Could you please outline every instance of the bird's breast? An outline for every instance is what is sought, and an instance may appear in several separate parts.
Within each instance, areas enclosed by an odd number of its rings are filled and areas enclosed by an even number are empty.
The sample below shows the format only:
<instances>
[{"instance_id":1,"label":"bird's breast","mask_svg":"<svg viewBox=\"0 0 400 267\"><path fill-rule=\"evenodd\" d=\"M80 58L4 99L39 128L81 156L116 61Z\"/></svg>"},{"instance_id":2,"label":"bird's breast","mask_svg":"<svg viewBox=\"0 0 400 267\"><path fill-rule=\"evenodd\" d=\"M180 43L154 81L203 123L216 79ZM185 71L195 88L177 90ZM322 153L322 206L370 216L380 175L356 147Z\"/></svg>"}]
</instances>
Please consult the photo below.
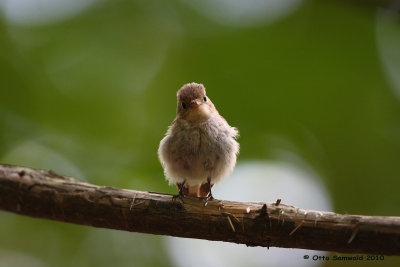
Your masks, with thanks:
<instances>
[{"instance_id":1,"label":"bird's breast","mask_svg":"<svg viewBox=\"0 0 400 267\"><path fill-rule=\"evenodd\" d=\"M238 143L234 139L234 130L224 121L212 121L199 125L194 125L184 122L179 122L170 129L167 135L160 144L160 158L166 168L166 172L169 177L179 178L194 182L204 183L208 177L218 179L224 177L231 172L236 162L236 157L239 147Z\"/></svg>"},{"instance_id":2,"label":"bird's breast","mask_svg":"<svg viewBox=\"0 0 400 267\"><path fill-rule=\"evenodd\" d=\"M234 155L236 152L234 148L236 141L229 134L227 130L217 124L210 122L211 123L206 123L199 126L185 125L185 127L181 127L171 138L170 146L169 150L175 155L175 160L185 162L184 167L188 168L188 166L198 165L200 164L203 168L208 170L213 168L220 161L224 161L226 157L231 157L232 152Z\"/></svg>"}]
</instances>

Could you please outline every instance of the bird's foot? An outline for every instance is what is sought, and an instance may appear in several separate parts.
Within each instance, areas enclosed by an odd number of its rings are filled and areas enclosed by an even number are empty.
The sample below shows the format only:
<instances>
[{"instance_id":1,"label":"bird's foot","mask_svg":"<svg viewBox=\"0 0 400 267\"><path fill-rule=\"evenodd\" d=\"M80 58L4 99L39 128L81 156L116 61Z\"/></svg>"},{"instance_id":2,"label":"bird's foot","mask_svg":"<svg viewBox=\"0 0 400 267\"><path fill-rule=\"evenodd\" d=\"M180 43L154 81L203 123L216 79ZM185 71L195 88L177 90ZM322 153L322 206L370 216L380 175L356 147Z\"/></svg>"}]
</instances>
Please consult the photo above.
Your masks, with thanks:
<instances>
[{"instance_id":1,"label":"bird's foot","mask_svg":"<svg viewBox=\"0 0 400 267\"><path fill-rule=\"evenodd\" d=\"M184 196L184 192L183 194L185 182L182 183L178 183L177 185L179 189L179 191L177 195L173 195L172 200L172 201L176 201L176 199L179 199L181 202Z\"/></svg>"},{"instance_id":2,"label":"bird's foot","mask_svg":"<svg viewBox=\"0 0 400 267\"><path fill-rule=\"evenodd\" d=\"M214 198L211 193L211 191L204 199L204 206L207 206L209 200L210 201L214 200Z\"/></svg>"},{"instance_id":3,"label":"bird's foot","mask_svg":"<svg viewBox=\"0 0 400 267\"><path fill-rule=\"evenodd\" d=\"M172 201L176 201L178 199L181 201L183 201L184 196L183 189L183 184L180 188L180 189L178 193L179 194L173 195L172 200Z\"/></svg>"},{"instance_id":4,"label":"bird's foot","mask_svg":"<svg viewBox=\"0 0 400 267\"><path fill-rule=\"evenodd\" d=\"M208 193L206 197L205 196L205 201L204 206L207 206L208 202L208 201L213 200L214 200L214 197L213 197L211 189L213 185L211 185L211 178L208 178L207 181L208 189Z\"/></svg>"},{"instance_id":5,"label":"bird's foot","mask_svg":"<svg viewBox=\"0 0 400 267\"><path fill-rule=\"evenodd\" d=\"M178 199L181 201L183 201L183 196L184 198L183 194L178 194L180 193L177 194L172 196L172 201L176 201Z\"/></svg>"}]
</instances>

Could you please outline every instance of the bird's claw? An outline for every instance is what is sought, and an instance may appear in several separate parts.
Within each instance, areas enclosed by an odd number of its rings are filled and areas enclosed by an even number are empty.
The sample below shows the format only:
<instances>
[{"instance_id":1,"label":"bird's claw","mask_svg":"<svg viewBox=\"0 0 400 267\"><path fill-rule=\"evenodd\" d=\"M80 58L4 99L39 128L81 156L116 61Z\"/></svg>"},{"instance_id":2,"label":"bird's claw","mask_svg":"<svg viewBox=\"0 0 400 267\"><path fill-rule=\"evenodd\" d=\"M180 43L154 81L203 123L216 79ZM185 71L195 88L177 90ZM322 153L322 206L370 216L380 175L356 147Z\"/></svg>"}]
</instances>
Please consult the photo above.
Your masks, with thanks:
<instances>
[{"instance_id":1,"label":"bird's claw","mask_svg":"<svg viewBox=\"0 0 400 267\"><path fill-rule=\"evenodd\" d=\"M184 195L180 192L177 194L172 196L172 201L176 201L178 198L181 202L183 199Z\"/></svg>"},{"instance_id":2,"label":"bird's claw","mask_svg":"<svg viewBox=\"0 0 400 267\"><path fill-rule=\"evenodd\" d=\"M211 193L211 191L204 199L204 206L207 206L209 200L210 201L214 200L214 198Z\"/></svg>"},{"instance_id":3,"label":"bird's claw","mask_svg":"<svg viewBox=\"0 0 400 267\"><path fill-rule=\"evenodd\" d=\"M184 188L185 182L178 184L179 190L178 194L177 195L173 195L172 200L172 201L176 201L176 200L178 197L180 201L182 201L184 196L183 190Z\"/></svg>"}]
</instances>

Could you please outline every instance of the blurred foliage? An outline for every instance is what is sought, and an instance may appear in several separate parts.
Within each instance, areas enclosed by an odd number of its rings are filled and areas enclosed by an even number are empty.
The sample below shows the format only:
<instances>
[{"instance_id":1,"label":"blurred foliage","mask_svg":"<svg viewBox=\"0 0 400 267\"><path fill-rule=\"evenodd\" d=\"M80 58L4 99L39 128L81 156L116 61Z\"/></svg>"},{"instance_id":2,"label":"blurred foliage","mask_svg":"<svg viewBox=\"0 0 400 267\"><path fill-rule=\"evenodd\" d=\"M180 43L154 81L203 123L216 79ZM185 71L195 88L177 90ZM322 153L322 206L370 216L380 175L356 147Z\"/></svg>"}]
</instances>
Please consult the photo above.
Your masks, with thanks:
<instances>
[{"instance_id":1,"label":"blurred foliage","mask_svg":"<svg viewBox=\"0 0 400 267\"><path fill-rule=\"evenodd\" d=\"M400 178L400 105L382 67L376 45L376 7L340 1L304 1L293 13L274 22L247 27L231 27L206 18L181 1L102 1L71 18L47 24L28 26L8 22L4 15L0 20L0 162L49 169L103 185L175 193L176 189L166 185L156 153L158 144L175 115L176 92L183 83L194 81L204 83L211 98L222 115L241 132L241 152L239 160L282 160L277 151L286 150L296 153L318 172L326 184L337 212L371 215L400 215ZM159 237L97 229L23 217L0 212L0 259L8 251L27 252L49 266L134 266L170 266ZM398 259L387 258L383 265L400 264ZM358 267L368 262L356 262Z\"/></svg>"}]
</instances>

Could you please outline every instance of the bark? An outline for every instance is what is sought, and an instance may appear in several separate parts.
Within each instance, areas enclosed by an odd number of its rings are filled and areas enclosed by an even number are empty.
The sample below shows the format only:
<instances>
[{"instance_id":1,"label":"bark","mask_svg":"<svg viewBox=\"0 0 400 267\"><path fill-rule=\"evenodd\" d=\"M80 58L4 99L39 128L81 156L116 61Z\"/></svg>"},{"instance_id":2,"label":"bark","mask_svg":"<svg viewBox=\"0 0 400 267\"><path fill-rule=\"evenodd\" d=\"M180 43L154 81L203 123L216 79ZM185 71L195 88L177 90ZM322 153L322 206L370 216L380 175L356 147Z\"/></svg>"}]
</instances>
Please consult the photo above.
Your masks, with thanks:
<instances>
[{"instance_id":1,"label":"bark","mask_svg":"<svg viewBox=\"0 0 400 267\"><path fill-rule=\"evenodd\" d=\"M104 187L82 182L76 179L59 175L51 171L38 170L16 166L0 165L0 209L19 214L90 226L162 235L230 242L252 246L297 248L348 253L361 253L391 255L400 255L400 217L345 215L329 212L305 210L280 203L239 202L220 200L209 201L206 206L203 199L185 197L180 199L167 194Z\"/></svg>"}]
</instances>

